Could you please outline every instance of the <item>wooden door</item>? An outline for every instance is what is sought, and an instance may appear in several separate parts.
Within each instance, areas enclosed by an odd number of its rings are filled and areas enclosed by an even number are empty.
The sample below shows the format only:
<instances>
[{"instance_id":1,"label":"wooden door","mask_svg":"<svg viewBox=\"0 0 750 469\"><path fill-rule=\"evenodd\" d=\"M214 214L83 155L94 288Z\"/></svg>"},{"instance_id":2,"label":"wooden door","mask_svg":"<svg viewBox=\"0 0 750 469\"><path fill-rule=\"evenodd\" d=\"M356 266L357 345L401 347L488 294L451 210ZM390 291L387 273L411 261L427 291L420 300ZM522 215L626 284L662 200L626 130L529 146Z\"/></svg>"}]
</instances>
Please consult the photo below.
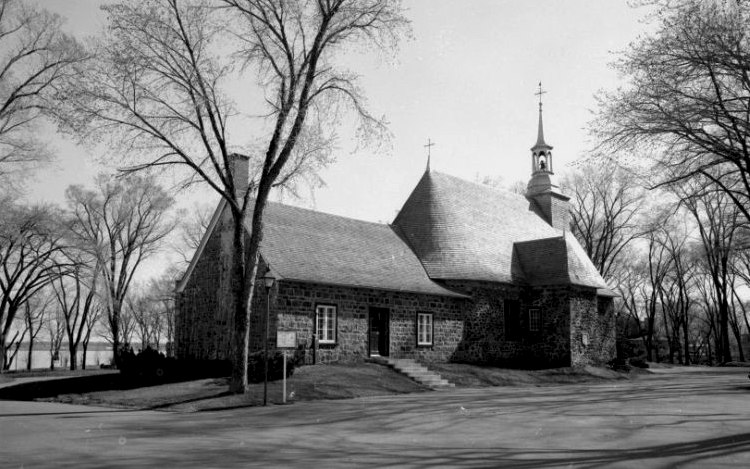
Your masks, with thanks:
<instances>
[{"instance_id":1,"label":"wooden door","mask_svg":"<svg viewBox=\"0 0 750 469\"><path fill-rule=\"evenodd\" d=\"M389 356L389 310L385 308L370 307L369 312L369 348L370 356Z\"/></svg>"}]
</instances>

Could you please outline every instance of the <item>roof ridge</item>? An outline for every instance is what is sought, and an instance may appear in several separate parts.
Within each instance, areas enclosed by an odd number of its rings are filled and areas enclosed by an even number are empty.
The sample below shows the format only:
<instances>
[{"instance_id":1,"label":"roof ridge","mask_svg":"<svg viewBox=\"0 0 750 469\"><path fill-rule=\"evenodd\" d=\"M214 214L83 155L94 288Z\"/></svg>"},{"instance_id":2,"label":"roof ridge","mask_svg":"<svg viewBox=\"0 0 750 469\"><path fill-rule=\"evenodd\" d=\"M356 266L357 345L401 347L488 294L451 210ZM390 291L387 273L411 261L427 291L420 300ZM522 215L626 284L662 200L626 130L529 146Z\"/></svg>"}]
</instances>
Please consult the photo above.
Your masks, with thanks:
<instances>
[{"instance_id":1,"label":"roof ridge","mask_svg":"<svg viewBox=\"0 0 750 469\"><path fill-rule=\"evenodd\" d=\"M314 209L311 209L269 200L266 204L272 204L276 206L284 208L288 208L321 215L352 221L384 227L390 227L390 223L376 222L350 217L345 216L323 211Z\"/></svg>"},{"instance_id":2,"label":"roof ridge","mask_svg":"<svg viewBox=\"0 0 750 469\"><path fill-rule=\"evenodd\" d=\"M472 185L482 190L485 190L500 194L507 195L516 196L523 199L523 200L527 200L523 194L518 194L509 189L502 187L495 187L461 178L457 176L441 172L435 171L431 171L430 175L431 174L436 174L457 180L463 183Z\"/></svg>"}]
</instances>

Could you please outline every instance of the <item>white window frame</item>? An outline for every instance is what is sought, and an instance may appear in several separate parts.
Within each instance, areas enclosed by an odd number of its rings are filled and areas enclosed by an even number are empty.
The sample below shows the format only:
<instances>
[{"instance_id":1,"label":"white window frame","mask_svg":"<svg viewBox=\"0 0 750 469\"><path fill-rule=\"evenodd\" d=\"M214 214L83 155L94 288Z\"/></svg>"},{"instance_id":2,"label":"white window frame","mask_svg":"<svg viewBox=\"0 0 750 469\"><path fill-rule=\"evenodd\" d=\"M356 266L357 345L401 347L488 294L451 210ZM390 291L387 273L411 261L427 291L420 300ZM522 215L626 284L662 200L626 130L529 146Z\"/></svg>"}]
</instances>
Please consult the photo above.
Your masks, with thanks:
<instances>
[{"instance_id":1,"label":"white window frame","mask_svg":"<svg viewBox=\"0 0 750 469\"><path fill-rule=\"evenodd\" d=\"M434 342L434 317L433 313L419 312L417 314L417 325L416 329L417 339L417 346L432 346Z\"/></svg>"},{"instance_id":2,"label":"white window frame","mask_svg":"<svg viewBox=\"0 0 750 469\"><path fill-rule=\"evenodd\" d=\"M542 314L540 308L530 308L528 311L528 326L530 332L538 332L541 330L542 320ZM534 319L535 315L537 317Z\"/></svg>"},{"instance_id":3,"label":"white window frame","mask_svg":"<svg viewBox=\"0 0 750 469\"><path fill-rule=\"evenodd\" d=\"M316 308L315 329L319 344L336 344L337 328L337 308L335 305L323 304L318 304Z\"/></svg>"}]
</instances>

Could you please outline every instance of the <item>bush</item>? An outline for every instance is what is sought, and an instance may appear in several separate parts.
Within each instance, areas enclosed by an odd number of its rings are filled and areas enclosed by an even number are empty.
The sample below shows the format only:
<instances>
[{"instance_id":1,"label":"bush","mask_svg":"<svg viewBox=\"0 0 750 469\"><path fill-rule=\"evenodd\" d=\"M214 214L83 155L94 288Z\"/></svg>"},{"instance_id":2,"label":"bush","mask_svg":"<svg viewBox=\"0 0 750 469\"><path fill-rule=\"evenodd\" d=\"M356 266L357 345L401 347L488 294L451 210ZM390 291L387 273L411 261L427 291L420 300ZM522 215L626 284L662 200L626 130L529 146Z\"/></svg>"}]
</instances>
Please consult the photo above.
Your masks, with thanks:
<instances>
[{"instance_id":1,"label":"bush","mask_svg":"<svg viewBox=\"0 0 750 469\"><path fill-rule=\"evenodd\" d=\"M163 354L147 345L146 349L135 355L131 348L121 351L119 358L119 366L121 374L131 378L146 380L164 380L168 375L173 374L176 370L175 360L166 358Z\"/></svg>"},{"instance_id":2,"label":"bush","mask_svg":"<svg viewBox=\"0 0 750 469\"><path fill-rule=\"evenodd\" d=\"M630 358L629 360L629 364L634 367L641 368L649 368L648 364L644 359L640 358Z\"/></svg>"},{"instance_id":3,"label":"bush","mask_svg":"<svg viewBox=\"0 0 750 469\"><path fill-rule=\"evenodd\" d=\"M624 372L629 373L632 368L627 359L621 358L616 358L607 363L608 366L615 371Z\"/></svg>"},{"instance_id":4,"label":"bush","mask_svg":"<svg viewBox=\"0 0 750 469\"><path fill-rule=\"evenodd\" d=\"M251 353L248 358L248 378L249 382L257 383L264 381L264 363L265 351ZM284 356L282 351L269 351L268 376L268 380L271 381L282 379L283 375L283 366ZM287 377L292 376L295 366L296 361L292 355L287 358Z\"/></svg>"}]
</instances>

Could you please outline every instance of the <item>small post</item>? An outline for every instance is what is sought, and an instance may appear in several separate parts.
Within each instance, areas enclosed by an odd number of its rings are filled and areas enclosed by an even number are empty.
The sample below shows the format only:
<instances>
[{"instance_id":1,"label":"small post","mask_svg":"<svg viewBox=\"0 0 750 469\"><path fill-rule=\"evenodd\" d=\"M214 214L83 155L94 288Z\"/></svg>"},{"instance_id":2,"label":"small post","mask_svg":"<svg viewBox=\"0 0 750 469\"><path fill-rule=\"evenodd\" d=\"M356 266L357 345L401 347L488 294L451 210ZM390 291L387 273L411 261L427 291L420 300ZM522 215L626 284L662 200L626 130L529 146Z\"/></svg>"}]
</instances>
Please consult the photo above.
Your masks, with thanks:
<instances>
[{"instance_id":1,"label":"small post","mask_svg":"<svg viewBox=\"0 0 750 469\"><path fill-rule=\"evenodd\" d=\"M282 404L287 404L287 353L288 349L294 349L297 344L295 331L277 329L277 346L282 350L283 360L282 372L283 376L282 381Z\"/></svg>"},{"instance_id":2,"label":"small post","mask_svg":"<svg viewBox=\"0 0 750 469\"><path fill-rule=\"evenodd\" d=\"M286 373L287 375L286 368L287 368L286 363L287 359L286 350L285 348L283 351L283 374L282 395L282 403L285 404L286 402Z\"/></svg>"},{"instance_id":3,"label":"small post","mask_svg":"<svg viewBox=\"0 0 750 469\"><path fill-rule=\"evenodd\" d=\"M271 272L270 266L267 266L266 274L262 277L266 290L266 311L265 326L264 349L264 390L263 405L266 406L267 404L268 370L268 342L269 330L270 308L270 300L271 290L276 279Z\"/></svg>"}]
</instances>

